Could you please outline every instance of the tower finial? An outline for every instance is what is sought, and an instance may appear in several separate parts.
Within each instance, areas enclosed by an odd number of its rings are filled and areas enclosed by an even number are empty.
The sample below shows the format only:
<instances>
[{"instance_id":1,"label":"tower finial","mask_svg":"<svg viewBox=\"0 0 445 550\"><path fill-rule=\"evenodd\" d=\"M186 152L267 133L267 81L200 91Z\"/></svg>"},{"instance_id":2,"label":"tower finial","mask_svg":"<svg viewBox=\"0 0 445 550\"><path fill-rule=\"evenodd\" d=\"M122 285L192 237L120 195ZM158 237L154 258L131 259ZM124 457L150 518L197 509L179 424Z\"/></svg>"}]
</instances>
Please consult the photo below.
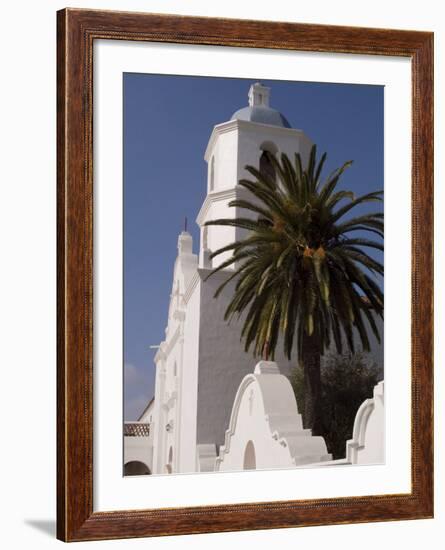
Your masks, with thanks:
<instances>
[{"instance_id":1,"label":"tower finial","mask_svg":"<svg viewBox=\"0 0 445 550\"><path fill-rule=\"evenodd\" d=\"M184 221L184 232L187 232L187 216L185 216Z\"/></svg>"}]
</instances>

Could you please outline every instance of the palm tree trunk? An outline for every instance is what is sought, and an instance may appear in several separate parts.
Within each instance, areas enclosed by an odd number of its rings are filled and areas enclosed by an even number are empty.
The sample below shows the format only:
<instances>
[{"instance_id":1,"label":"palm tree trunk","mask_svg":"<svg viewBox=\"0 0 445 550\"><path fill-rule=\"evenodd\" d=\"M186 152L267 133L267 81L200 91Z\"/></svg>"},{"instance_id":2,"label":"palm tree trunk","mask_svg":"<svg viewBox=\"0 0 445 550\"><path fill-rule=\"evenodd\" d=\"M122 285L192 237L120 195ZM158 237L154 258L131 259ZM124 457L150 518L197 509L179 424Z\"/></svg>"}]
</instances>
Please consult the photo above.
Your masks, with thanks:
<instances>
[{"instance_id":1,"label":"palm tree trunk","mask_svg":"<svg viewBox=\"0 0 445 550\"><path fill-rule=\"evenodd\" d=\"M315 333L311 336L305 335L302 344L302 359L304 374L304 397L305 395L303 417L304 427L312 429L313 435L322 435L323 431L321 409L321 357L319 339Z\"/></svg>"}]
</instances>

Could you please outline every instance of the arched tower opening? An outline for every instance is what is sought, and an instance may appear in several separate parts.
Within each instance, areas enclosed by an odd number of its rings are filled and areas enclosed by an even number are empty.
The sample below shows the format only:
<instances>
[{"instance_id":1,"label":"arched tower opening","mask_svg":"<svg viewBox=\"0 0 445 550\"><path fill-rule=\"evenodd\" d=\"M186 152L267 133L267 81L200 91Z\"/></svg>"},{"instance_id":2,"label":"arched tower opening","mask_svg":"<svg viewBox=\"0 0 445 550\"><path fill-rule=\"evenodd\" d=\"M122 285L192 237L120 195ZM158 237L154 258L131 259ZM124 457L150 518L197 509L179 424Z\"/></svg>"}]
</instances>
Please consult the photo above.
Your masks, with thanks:
<instances>
[{"instance_id":1,"label":"arched tower opening","mask_svg":"<svg viewBox=\"0 0 445 550\"><path fill-rule=\"evenodd\" d=\"M270 155L277 155L278 150L275 144L271 142L264 142L260 148L262 152L260 157L259 168L260 172L271 179L272 181L276 182L276 174L275 169L270 159Z\"/></svg>"}]
</instances>

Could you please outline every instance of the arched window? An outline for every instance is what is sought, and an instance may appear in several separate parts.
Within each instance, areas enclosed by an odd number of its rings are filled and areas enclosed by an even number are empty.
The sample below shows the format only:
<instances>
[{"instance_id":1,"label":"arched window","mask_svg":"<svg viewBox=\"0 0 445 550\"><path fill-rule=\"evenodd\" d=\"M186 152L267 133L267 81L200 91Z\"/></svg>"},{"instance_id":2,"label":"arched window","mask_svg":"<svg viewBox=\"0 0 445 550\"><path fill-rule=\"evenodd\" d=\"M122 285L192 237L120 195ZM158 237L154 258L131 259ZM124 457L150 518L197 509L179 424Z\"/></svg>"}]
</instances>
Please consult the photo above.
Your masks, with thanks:
<instances>
[{"instance_id":1,"label":"arched window","mask_svg":"<svg viewBox=\"0 0 445 550\"><path fill-rule=\"evenodd\" d=\"M215 159L213 155L210 164L210 171L209 186L209 190L211 193L214 189L215 171Z\"/></svg>"},{"instance_id":2,"label":"arched window","mask_svg":"<svg viewBox=\"0 0 445 550\"><path fill-rule=\"evenodd\" d=\"M165 471L167 474L171 474L173 471L172 465L173 461L173 449L170 445L168 456L168 461L165 467Z\"/></svg>"},{"instance_id":3,"label":"arched window","mask_svg":"<svg viewBox=\"0 0 445 550\"><path fill-rule=\"evenodd\" d=\"M255 448L253 442L250 440L247 444L245 449L244 456L244 460L243 469L246 470L255 470L256 468L256 459Z\"/></svg>"},{"instance_id":4,"label":"arched window","mask_svg":"<svg viewBox=\"0 0 445 550\"><path fill-rule=\"evenodd\" d=\"M259 165L260 172L274 181L275 181L276 178L275 169L270 159L269 155L272 154L267 151L263 151L260 158L260 167Z\"/></svg>"}]
</instances>

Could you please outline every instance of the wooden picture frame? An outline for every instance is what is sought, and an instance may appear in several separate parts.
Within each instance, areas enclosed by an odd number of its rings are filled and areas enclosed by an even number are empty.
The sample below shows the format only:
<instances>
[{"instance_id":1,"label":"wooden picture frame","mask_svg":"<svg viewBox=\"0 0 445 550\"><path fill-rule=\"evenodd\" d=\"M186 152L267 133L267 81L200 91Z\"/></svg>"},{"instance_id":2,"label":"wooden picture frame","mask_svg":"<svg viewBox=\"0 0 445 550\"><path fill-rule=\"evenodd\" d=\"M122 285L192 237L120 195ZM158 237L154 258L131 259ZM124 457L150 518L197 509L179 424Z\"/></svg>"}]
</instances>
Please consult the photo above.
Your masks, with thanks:
<instances>
[{"instance_id":1,"label":"wooden picture frame","mask_svg":"<svg viewBox=\"0 0 445 550\"><path fill-rule=\"evenodd\" d=\"M65 9L57 13L58 49L57 60L58 226L58 290L57 537L65 541L74 541L291 527L317 525L426 518L433 517L433 196L433 34L425 32L174 16L166 15ZM227 46L408 57L412 66L412 403L412 428L411 493L401 494L161 509L93 512L93 186L92 137L93 103L92 90L93 68L93 42L99 39Z\"/></svg>"}]
</instances>

